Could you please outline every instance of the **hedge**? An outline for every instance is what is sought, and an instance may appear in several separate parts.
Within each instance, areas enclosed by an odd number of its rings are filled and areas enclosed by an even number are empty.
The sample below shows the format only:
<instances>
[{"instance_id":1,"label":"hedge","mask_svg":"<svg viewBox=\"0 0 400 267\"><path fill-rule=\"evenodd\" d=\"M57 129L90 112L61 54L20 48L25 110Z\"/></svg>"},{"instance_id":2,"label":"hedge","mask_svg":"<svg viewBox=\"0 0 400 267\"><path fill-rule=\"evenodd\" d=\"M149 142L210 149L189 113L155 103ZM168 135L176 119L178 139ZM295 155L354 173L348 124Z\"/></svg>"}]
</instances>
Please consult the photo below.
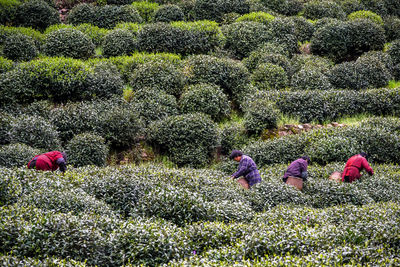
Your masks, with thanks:
<instances>
[{"instance_id":1,"label":"hedge","mask_svg":"<svg viewBox=\"0 0 400 267\"><path fill-rule=\"evenodd\" d=\"M346 15L341 6L332 1L311 1L304 4L304 8L303 15L305 18L313 20L320 19L325 17L334 18L342 20L345 19Z\"/></svg>"},{"instance_id":2,"label":"hedge","mask_svg":"<svg viewBox=\"0 0 400 267\"><path fill-rule=\"evenodd\" d=\"M84 133L75 136L67 143L66 149L68 156L68 163L76 167L79 167L89 165L104 166L108 155L108 148L105 143L105 139L100 136L88 133Z\"/></svg>"},{"instance_id":3,"label":"hedge","mask_svg":"<svg viewBox=\"0 0 400 267\"><path fill-rule=\"evenodd\" d=\"M21 4L20 1L16 0L3 0L1 1L0 2L0 24L7 24L12 22L15 20L16 12L18 8Z\"/></svg>"},{"instance_id":4,"label":"hedge","mask_svg":"<svg viewBox=\"0 0 400 267\"><path fill-rule=\"evenodd\" d=\"M272 43L268 42L267 44L261 46L255 50L250 53L249 57L245 58L243 62L250 72L252 72L261 64L266 63L270 63L282 67L285 71L289 71L290 67L289 58L289 54L286 48L282 45L276 43Z\"/></svg>"},{"instance_id":5,"label":"hedge","mask_svg":"<svg viewBox=\"0 0 400 267\"><path fill-rule=\"evenodd\" d=\"M252 102L249 106L246 107L244 115L244 125L246 129L249 134L259 134L265 130L273 129L277 127L278 116L278 112L273 105L267 102L262 100Z\"/></svg>"},{"instance_id":6,"label":"hedge","mask_svg":"<svg viewBox=\"0 0 400 267\"><path fill-rule=\"evenodd\" d=\"M125 29L117 29L109 32L102 40L103 54L106 57L130 55L132 53L137 49L137 43L135 39L133 34L129 31Z\"/></svg>"},{"instance_id":7,"label":"hedge","mask_svg":"<svg viewBox=\"0 0 400 267\"><path fill-rule=\"evenodd\" d=\"M110 63L106 62L99 62L93 66L94 72L90 80L88 90L93 98L98 98L107 99L114 96L122 96L123 92L124 84L121 76L116 66Z\"/></svg>"},{"instance_id":8,"label":"hedge","mask_svg":"<svg viewBox=\"0 0 400 267\"><path fill-rule=\"evenodd\" d=\"M358 19L367 19L372 21L381 26L385 25L384 24L382 17L375 13L371 11L359 10L361 11L357 11L353 12L347 16L348 20L352 20L351 21Z\"/></svg>"},{"instance_id":9,"label":"hedge","mask_svg":"<svg viewBox=\"0 0 400 267\"><path fill-rule=\"evenodd\" d=\"M284 88L288 85L289 81L286 73L284 69L277 65L269 63L265 63L259 65L254 71L251 76L251 80L255 86L261 90L280 89Z\"/></svg>"},{"instance_id":10,"label":"hedge","mask_svg":"<svg viewBox=\"0 0 400 267\"><path fill-rule=\"evenodd\" d=\"M153 19L155 13L158 9L160 6L158 3L145 1L135 1L130 4L135 7L144 21L145 22L151 22Z\"/></svg>"},{"instance_id":11,"label":"hedge","mask_svg":"<svg viewBox=\"0 0 400 267\"><path fill-rule=\"evenodd\" d=\"M184 20L184 14L182 10L179 6L170 4L171 5L164 5L157 9L154 14L154 21L157 22L165 22L180 21Z\"/></svg>"},{"instance_id":12,"label":"hedge","mask_svg":"<svg viewBox=\"0 0 400 267\"><path fill-rule=\"evenodd\" d=\"M251 21L263 23L267 25L273 20L276 18L272 15L268 13L260 11L261 12L253 12L246 14L243 15L238 18L237 18L235 22L247 21Z\"/></svg>"},{"instance_id":13,"label":"hedge","mask_svg":"<svg viewBox=\"0 0 400 267\"><path fill-rule=\"evenodd\" d=\"M16 24L20 26L27 27L31 27L35 29L41 30L45 30L48 26L60 23L60 18L58 13L56 9L48 4L48 3L42 0L31 0L26 2L19 6L16 15Z\"/></svg>"},{"instance_id":14,"label":"hedge","mask_svg":"<svg viewBox=\"0 0 400 267\"><path fill-rule=\"evenodd\" d=\"M209 0L196 0L194 3L193 10L194 16L193 14L195 20L213 20L217 22L221 22L224 14L229 13L233 13L244 14L249 13L249 9L250 7L248 2L243 0L231 0L227 1L219 0L215 1Z\"/></svg>"},{"instance_id":15,"label":"hedge","mask_svg":"<svg viewBox=\"0 0 400 267\"><path fill-rule=\"evenodd\" d=\"M11 60L18 61L29 61L36 57L39 52L34 41L31 37L19 33L8 36L5 40L4 44L3 53L5 57Z\"/></svg>"},{"instance_id":16,"label":"hedge","mask_svg":"<svg viewBox=\"0 0 400 267\"><path fill-rule=\"evenodd\" d=\"M26 166L31 159L36 155L40 154L40 150L36 149L24 144L22 144L16 143L18 144L13 144L5 145L0 147L0 166L9 168L14 167L19 167Z\"/></svg>"},{"instance_id":17,"label":"hedge","mask_svg":"<svg viewBox=\"0 0 400 267\"><path fill-rule=\"evenodd\" d=\"M12 27L8 26L0 25L0 45L3 45L6 39L11 36L16 35L22 34L26 36L31 37L35 42L36 47L40 47L40 45L44 42L45 36L45 35L38 31L31 28L21 27Z\"/></svg>"},{"instance_id":18,"label":"hedge","mask_svg":"<svg viewBox=\"0 0 400 267\"><path fill-rule=\"evenodd\" d=\"M267 8L273 11L283 15L288 16L297 15L303 8L303 2L298 0L286 0L282 1L276 0L269 1L271 0L261 0L260 2Z\"/></svg>"},{"instance_id":19,"label":"hedge","mask_svg":"<svg viewBox=\"0 0 400 267\"><path fill-rule=\"evenodd\" d=\"M318 68L310 67L303 67L291 77L290 85L293 89L298 90L328 90L332 88L331 84L328 77L321 72Z\"/></svg>"},{"instance_id":20,"label":"hedge","mask_svg":"<svg viewBox=\"0 0 400 267\"><path fill-rule=\"evenodd\" d=\"M393 16L389 17L384 19L384 25L386 41L389 42L394 41L392 40L400 39L400 18Z\"/></svg>"}]
</instances>

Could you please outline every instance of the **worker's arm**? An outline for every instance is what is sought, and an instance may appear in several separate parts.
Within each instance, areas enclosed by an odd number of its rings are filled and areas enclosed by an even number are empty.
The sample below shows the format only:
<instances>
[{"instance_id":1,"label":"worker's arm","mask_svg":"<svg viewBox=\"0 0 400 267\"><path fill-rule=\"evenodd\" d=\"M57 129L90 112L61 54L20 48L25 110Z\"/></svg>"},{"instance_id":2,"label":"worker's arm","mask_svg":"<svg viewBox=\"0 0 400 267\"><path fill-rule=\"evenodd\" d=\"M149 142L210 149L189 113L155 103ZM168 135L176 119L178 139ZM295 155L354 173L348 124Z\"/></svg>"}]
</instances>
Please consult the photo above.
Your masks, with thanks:
<instances>
[{"instance_id":1,"label":"worker's arm","mask_svg":"<svg viewBox=\"0 0 400 267\"><path fill-rule=\"evenodd\" d=\"M306 181L308 177L307 166L308 166L306 162L307 161L302 161L304 162L299 162L300 170L301 178L305 181Z\"/></svg>"},{"instance_id":2,"label":"worker's arm","mask_svg":"<svg viewBox=\"0 0 400 267\"><path fill-rule=\"evenodd\" d=\"M58 158L56 162L59 167L59 168L61 172L65 172L67 168L66 167L66 163L64 159L65 158Z\"/></svg>"},{"instance_id":3,"label":"worker's arm","mask_svg":"<svg viewBox=\"0 0 400 267\"><path fill-rule=\"evenodd\" d=\"M238 171L236 172L232 175L233 178L237 178L246 174L247 172L248 167L249 163L247 158L245 158L240 162Z\"/></svg>"},{"instance_id":4,"label":"worker's arm","mask_svg":"<svg viewBox=\"0 0 400 267\"><path fill-rule=\"evenodd\" d=\"M361 163L361 166L366 170L369 175L373 175L374 173L373 169L372 169L368 163L368 162L364 157Z\"/></svg>"}]
</instances>

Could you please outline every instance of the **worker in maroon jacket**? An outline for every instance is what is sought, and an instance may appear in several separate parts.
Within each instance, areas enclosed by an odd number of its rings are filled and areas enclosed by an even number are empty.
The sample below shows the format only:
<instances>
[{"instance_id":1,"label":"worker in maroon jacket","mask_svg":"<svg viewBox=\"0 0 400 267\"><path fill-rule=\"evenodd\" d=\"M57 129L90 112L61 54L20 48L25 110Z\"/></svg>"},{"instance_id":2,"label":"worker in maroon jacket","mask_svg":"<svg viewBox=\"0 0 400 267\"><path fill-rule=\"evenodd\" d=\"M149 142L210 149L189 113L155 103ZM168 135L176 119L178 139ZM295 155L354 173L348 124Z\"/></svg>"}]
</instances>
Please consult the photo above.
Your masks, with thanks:
<instances>
[{"instance_id":1,"label":"worker in maroon jacket","mask_svg":"<svg viewBox=\"0 0 400 267\"><path fill-rule=\"evenodd\" d=\"M304 181L307 181L308 173L307 169L309 164L311 162L309 157L308 156L304 156L292 162L287 169L282 179L285 184L289 176L300 178Z\"/></svg>"},{"instance_id":2,"label":"worker in maroon jacket","mask_svg":"<svg viewBox=\"0 0 400 267\"><path fill-rule=\"evenodd\" d=\"M66 169L66 155L64 152L56 151L51 151L40 155L36 155L28 164L27 167L30 169L34 169L44 171L54 171L58 169L59 168L61 172L65 173Z\"/></svg>"},{"instance_id":3,"label":"worker in maroon jacket","mask_svg":"<svg viewBox=\"0 0 400 267\"><path fill-rule=\"evenodd\" d=\"M364 152L360 152L362 153L355 155L350 158L349 159L346 164L344 170L342 174L342 181L350 183L360 178L361 177L361 173L359 172L365 169L369 175L373 175L374 171L373 170L369 165L367 159L368 155Z\"/></svg>"}]
</instances>

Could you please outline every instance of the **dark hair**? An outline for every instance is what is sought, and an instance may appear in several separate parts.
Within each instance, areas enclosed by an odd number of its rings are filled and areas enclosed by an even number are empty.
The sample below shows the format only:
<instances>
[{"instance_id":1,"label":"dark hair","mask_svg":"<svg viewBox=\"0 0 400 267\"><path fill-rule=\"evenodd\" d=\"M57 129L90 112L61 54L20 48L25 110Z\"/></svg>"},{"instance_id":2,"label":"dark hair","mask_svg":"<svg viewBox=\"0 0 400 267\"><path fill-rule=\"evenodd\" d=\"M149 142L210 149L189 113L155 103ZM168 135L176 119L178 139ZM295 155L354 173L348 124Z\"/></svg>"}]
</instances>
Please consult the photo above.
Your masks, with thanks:
<instances>
[{"instance_id":1,"label":"dark hair","mask_svg":"<svg viewBox=\"0 0 400 267\"><path fill-rule=\"evenodd\" d=\"M239 150L233 150L232 153L231 153L229 158L232 159L233 159L239 156L241 156L244 154Z\"/></svg>"},{"instance_id":2,"label":"dark hair","mask_svg":"<svg viewBox=\"0 0 400 267\"><path fill-rule=\"evenodd\" d=\"M359 153L359 155L367 159L368 159L368 154L364 152L360 152L362 153Z\"/></svg>"},{"instance_id":3,"label":"dark hair","mask_svg":"<svg viewBox=\"0 0 400 267\"><path fill-rule=\"evenodd\" d=\"M308 157L310 156L305 156L307 155L301 157L301 158L307 161L308 164L312 163L311 162L310 158Z\"/></svg>"}]
</instances>

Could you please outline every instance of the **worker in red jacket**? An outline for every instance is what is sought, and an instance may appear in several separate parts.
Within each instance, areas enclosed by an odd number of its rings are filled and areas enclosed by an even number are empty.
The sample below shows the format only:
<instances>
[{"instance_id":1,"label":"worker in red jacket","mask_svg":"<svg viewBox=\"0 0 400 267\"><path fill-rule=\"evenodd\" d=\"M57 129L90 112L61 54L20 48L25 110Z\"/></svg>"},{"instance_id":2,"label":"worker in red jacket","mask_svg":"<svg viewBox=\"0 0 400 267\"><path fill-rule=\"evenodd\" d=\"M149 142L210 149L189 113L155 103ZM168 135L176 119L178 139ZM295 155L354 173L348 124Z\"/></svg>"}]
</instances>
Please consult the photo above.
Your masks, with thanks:
<instances>
[{"instance_id":1,"label":"worker in red jacket","mask_svg":"<svg viewBox=\"0 0 400 267\"><path fill-rule=\"evenodd\" d=\"M64 152L56 151L51 151L40 155L36 155L28 164L27 167L30 169L34 169L44 171L54 171L58 169L59 168L61 172L65 172L66 170L66 155Z\"/></svg>"},{"instance_id":2,"label":"worker in red jacket","mask_svg":"<svg viewBox=\"0 0 400 267\"><path fill-rule=\"evenodd\" d=\"M360 178L361 177L361 173L359 172L365 169L369 175L373 175L374 171L373 170L369 165L367 159L368 155L364 152L360 152L362 153L355 155L350 158L349 159L346 164L344 170L342 174L342 181L350 183Z\"/></svg>"}]
</instances>

